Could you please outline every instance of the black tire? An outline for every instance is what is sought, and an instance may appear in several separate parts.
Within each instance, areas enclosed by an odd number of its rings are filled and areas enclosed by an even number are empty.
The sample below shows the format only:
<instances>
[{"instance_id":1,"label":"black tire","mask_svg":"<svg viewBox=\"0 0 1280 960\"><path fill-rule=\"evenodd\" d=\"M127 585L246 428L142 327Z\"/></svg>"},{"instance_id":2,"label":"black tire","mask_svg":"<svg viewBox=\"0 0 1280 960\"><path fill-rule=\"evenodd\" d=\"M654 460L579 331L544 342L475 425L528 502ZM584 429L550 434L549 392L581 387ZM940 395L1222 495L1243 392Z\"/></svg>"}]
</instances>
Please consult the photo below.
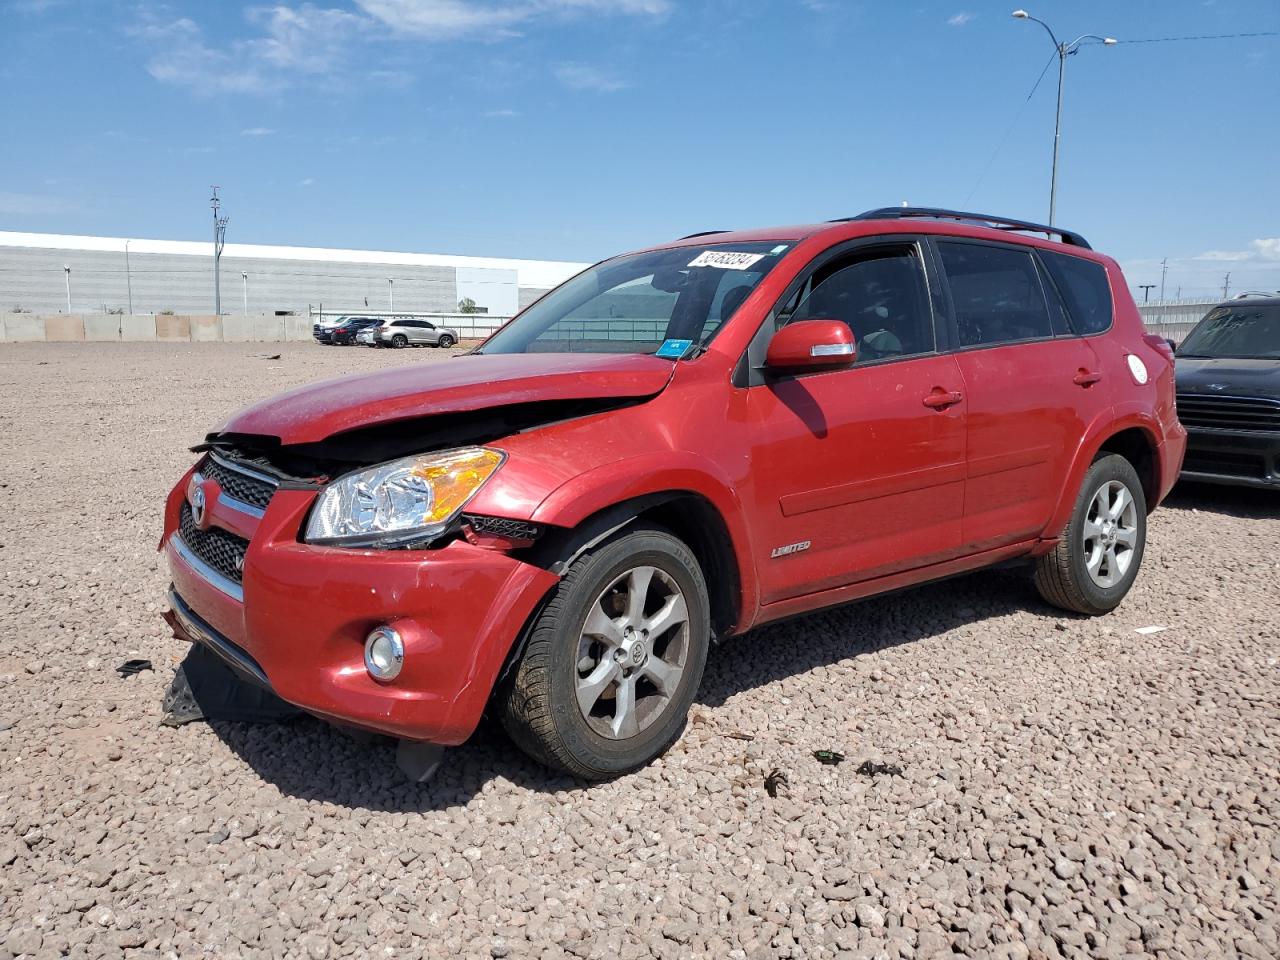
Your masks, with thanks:
<instances>
[{"instance_id":1,"label":"black tire","mask_svg":"<svg viewBox=\"0 0 1280 960\"><path fill-rule=\"evenodd\" d=\"M1058 544L1052 552L1037 559L1034 581L1041 596L1050 604L1072 612L1093 616L1109 613L1121 603L1136 579L1145 550L1147 511L1144 491L1136 471L1127 459L1118 455L1104 454L1095 460L1085 475L1070 519L1063 530ZM1094 515L1095 501L1109 485L1121 484L1133 501L1132 527L1135 537L1125 569L1109 585L1101 583L1089 572L1088 564L1092 550L1086 547L1086 526Z\"/></svg>"},{"instance_id":2,"label":"black tire","mask_svg":"<svg viewBox=\"0 0 1280 960\"><path fill-rule=\"evenodd\" d=\"M402 334L395 334L391 340L391 345L397 349L402 349L408 346L408 340L406 336Z\"/></svg>"},{"instance_id":3,"label":"black tire","mask_svg":"<svg viewBox=\"0 0 1280 960\"><path fill-rule=\"evenodd\" d=\"M535 622L522 655L497 698L502 723L512 740L531 757L546 765L586 780L604 780L638 769L666 751L683 731L689 710L701 680L710 639L709 603L705 579L696 559L684 543L662 528L646 526L629 529L576 560L565 574L552 597ZM616 582L635 567L653 567L680 588L687 607L687 631L675 631L683 639L684 669L664 705L653 708L653 718L634 735L619 740L602 735L589 723L578 703L583 630L589 613ZM639 690L648 680L632 681ZM596 668L607 660L603 653Z\"/></svg>"},{"instance_id":4,"label":"black tire","mask_svg":"<svg viewBox=\"0 0 1280 960\"><path fill-rule=\"evenodd\" d=\"M453 337L447 334L444 334L439 337L437 346L447 349L452 347L456 343Z\"/></svg>"}]
</instances>

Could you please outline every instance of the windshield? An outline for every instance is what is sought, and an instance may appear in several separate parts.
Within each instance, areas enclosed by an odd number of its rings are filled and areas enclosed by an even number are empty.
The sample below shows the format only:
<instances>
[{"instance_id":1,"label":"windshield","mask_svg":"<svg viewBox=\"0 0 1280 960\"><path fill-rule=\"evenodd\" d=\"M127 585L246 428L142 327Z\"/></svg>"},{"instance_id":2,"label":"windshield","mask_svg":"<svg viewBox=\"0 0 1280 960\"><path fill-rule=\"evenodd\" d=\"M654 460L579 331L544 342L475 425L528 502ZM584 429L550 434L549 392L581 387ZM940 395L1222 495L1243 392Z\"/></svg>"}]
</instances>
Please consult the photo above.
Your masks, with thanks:
<instances>
[{"instance_id":1,"label":"windshield","mask_svg":"<svg viewBox=\"0 0 1280 960\"><path fill-rule=\"evenodd\" d=\"M1177 355L1184 357L1257 359L1280 359L1280 304L1251 305L1243 304L1223 306L1214 309L1195 327L1178 348Z\"/></svg>"},{"instance_id":2,"label":"windshield","mask_svg":"<svg viewBox=\"0 0 1280 960\"><path fill-rule=\"evenodd\" d=\"M484 354L551 352L644 353L679 359L694 346L704 347L790 248L790 243L754 242L683 247L622 256L592 267L543 297L495 334L481 348Z\"/></svg>"}]
</instances>

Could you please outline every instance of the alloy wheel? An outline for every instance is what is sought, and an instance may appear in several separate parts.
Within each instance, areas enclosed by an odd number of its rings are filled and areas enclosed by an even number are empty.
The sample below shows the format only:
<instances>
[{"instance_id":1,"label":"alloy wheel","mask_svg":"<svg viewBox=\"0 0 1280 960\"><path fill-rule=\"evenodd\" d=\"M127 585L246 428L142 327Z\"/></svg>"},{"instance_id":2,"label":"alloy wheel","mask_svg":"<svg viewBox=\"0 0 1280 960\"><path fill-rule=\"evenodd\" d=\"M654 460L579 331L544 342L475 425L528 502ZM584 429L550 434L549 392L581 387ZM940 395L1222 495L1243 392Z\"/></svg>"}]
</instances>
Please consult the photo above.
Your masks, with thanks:
<instances>
[{"instance_id":1,"label":"alloy wheel","mask_svg":"<svg viewBox=\"0 0 1280 960\"><path fill-rule=\"evenodd\" d=\"M636 566L615 577L592 604L580 632L576 665L576 691L579 708L592 730L607 739L624 740L635 736L659 720L672 700L684 674L689 646L689 610L684 594L671 576L655 566Z\"/></svg>"},{"instance_id":2,"label":"alloy wheel","mask_svg":"<svg viewBox=\"0 0 1280 960\"><path fill-rule=\"evenodd\" d=\"M1112 587L1124 577L1133 561L1138 538L1138 521L1136 503L1127 486L1120 481L1110 480L1103 484L1094 495L1085 518L1082 531L1086 570L1095 584L1105 588Z\"/></svg>"}]
</instances>

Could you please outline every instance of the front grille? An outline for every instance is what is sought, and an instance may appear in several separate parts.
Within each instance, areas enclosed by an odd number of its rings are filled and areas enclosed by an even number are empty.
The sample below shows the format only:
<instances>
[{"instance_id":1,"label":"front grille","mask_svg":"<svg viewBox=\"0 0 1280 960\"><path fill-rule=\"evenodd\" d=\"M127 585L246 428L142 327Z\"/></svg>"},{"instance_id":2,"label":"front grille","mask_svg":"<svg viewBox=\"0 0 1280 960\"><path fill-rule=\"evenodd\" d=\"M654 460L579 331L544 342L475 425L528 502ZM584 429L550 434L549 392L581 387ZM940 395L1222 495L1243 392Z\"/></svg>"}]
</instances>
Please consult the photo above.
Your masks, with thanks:
<instances>
[{"instance_id":1,"label":"front grille","mask_svg":"<svg viewBox=\"0 0 1280 960\"><path fill-rule=\"evenodd\" d=\"M1248 430L1270 432L1280 431L1280 401L1260 398L1225 397L1197 394L1177 394L1178 417L1184 426L1237 430Z\"/></svg>"},{"instance_id":2,"label":"front grille","mask_svg":"<svg viewBox=\"0 0 1280 960\"><path fill-rule=\"evenodd\" d=\"M209 457L200 468L200 474L209 479L216 480L221 488L228 496L261 509L265 509L275 492L276 484L241 472L226 466L219 460Z\"/></svg>"},{"instance_id":3,"label":"front grille","mask_svg":"<svg viewBox=\"0 0 1280 960\"><path fill-rule=\"evenodd\" d=\"M184 502L181 507L179 533L182 540L196 557L227 579L237 583L242 583L242 567L245 554L249 545L248 541L219 528L201 530L196 526L189 503Z\"/></svg>"},{"instance_id":4,"label":"front grille","mask_svg":"<svg viewBox=\"0 0 1280 960\"><path fill-rule=\"evenodd\" d=\"M541 533L541 528L535 524L521 520L481 515L464 515L463 520L470 525L473 531L478 534L499 537L511 540L535 540Z\"/></svg>"},{"instance_id":5,"label":"front grille","mask_svg":"<svg viewBox=\"0 0 1280 960\"><path fill-rule=\"evenodd\" d=\"M1253 479L1264 479L1267 475L1265 459L1260 456L1244 454L1195 451L1189 451L1184 458L1183 471L1189 473L1239 477Z\"/></svg>"}]
</instances>

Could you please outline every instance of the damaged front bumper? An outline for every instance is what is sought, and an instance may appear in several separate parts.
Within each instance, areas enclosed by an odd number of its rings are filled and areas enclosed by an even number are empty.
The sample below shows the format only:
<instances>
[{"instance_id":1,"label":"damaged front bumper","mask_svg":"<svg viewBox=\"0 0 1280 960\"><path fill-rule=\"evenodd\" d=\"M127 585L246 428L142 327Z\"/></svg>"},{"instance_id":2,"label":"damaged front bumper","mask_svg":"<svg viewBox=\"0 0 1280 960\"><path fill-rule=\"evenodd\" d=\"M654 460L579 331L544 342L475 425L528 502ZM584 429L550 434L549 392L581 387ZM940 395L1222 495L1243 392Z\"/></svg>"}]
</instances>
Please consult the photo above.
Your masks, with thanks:
<instances>
[{"instance_id":1,"label":"damaged front bumper","mask_svg":"<svg viewBox=\"0 0 1280 960\"><path fill-rule=\"evenodd\" d=\"M390 551L322 547L299 542L298 536L315 492L282 488L275 494L249 539L238 589L231 589L194 559L175 528L187 481L186 477L170 496L163 544L172 577L172 623L176 633L213 651L242 677L267 688L287 702L319 717L408 740L453 746L466 740L476 727L503 664L527 621L558 579L553 573L500 552L458 540L438 549ZM374 681L364 666L364 644L371 629L388 624L404 639L404 665L394 681Z\"/></svg>"}]
</instances>

